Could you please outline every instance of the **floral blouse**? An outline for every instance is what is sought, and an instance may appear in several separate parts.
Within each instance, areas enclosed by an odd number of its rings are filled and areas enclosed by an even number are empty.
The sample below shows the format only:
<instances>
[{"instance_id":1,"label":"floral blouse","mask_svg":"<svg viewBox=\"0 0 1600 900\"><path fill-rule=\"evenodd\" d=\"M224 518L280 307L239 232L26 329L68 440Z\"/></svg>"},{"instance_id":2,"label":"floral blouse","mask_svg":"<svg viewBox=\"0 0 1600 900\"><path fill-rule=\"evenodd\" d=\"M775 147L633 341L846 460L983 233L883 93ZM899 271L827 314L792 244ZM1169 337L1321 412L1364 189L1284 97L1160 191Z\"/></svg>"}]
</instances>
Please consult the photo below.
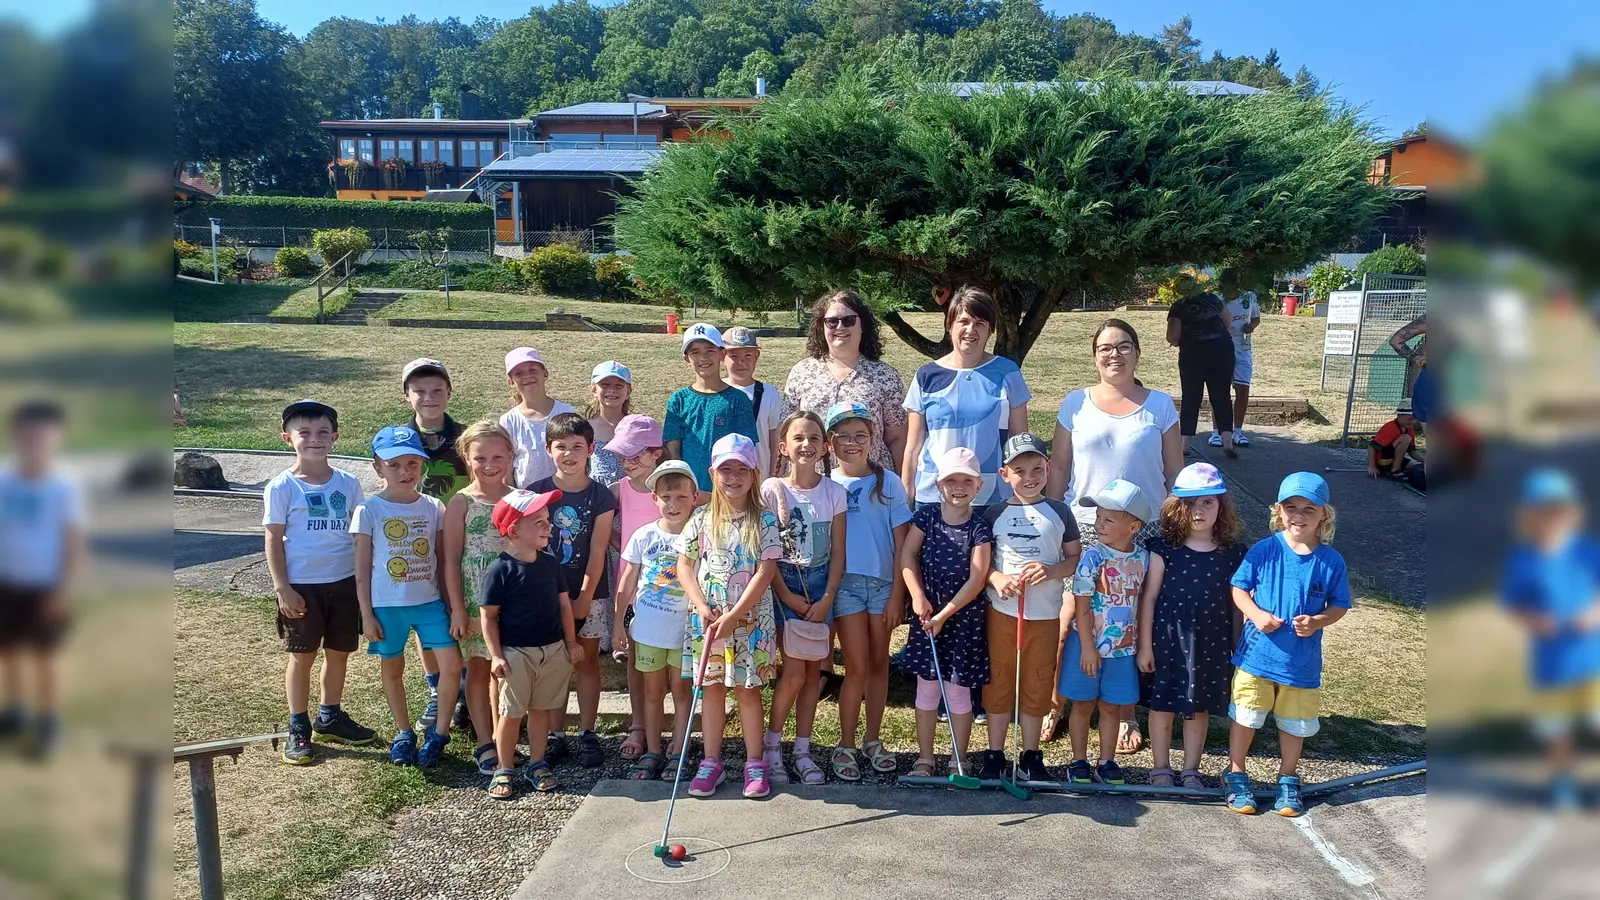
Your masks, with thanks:
<instances>
[{"instance_id":1,"label":"floral blouse","mask_svg":"<svg viewBox=\"0 0 1600 900\"><path fill-rule=\"evenodd\" d=\"M874 429L870 458L885 468L897 471L900 461L892 459L883 438L885 429L904 425L908 419L902 405L906 392L902 376L888 363L862 358L844 380L835 379L825 358L804 358L794 365L788 376L783 395L785 417L798 410L809 410L823 418L834 404L847 401L863 403L874 414Z\"/></svg>"}]
</instances>

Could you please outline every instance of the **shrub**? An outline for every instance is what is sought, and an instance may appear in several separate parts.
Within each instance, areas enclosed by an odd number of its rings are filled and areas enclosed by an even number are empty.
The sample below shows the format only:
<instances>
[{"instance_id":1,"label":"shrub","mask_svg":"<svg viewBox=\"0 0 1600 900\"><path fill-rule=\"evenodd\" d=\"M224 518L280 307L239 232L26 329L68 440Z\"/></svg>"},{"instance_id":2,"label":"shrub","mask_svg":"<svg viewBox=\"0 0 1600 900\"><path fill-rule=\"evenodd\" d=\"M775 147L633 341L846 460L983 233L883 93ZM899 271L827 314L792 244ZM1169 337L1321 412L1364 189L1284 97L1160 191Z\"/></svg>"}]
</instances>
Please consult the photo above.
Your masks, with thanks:
<instances>
[{"instance_id":1,"label":"shrub","mask_svg":"<svg viewBox=\"0 0 1600 900\"><path fill-rule=\"evenodd\" d=\"M475 264L469 267L460 279L460 283L465 290L507 293L521 292L526 288L521 272L514 262L506 262L487 262Z\"/></svg>"},{"instance_id":2,"label":"shrub","mask_svg":"<svg viewBox=\"0 0 1600 900\"><path fill-rule=\"evenodd\" d=\"M1349 285L1355 275L1353 271L1330 260L1316 264L1307 279L1307 285L1315 302L1326 302L1331 292L1344 289Z\"/></svg>"},{"instance_id":3,"label":"shrub","mask_svg":"<svg viewBox=\"0 0 1600 900\"><path fill-rule=\"evenodd\" d=\"M180 272L185 275L210 280L213 276L213 261L209 250L199 255L180 259ZM218 247L216 253L216 258L218 273L224 280L238 273L242 255L232 248Z\"/></svg>"},{"instance_id":4,"label":"shrub","mask_svg":"<svg viewBox=\"0 0 1600 900\"><path fill-rule=\"evenodd\" d=\"M443 282L443 271L421 260L407 260L372 262L364 265L360 273L350 281L353 286L401 288L416 290L436 290Z\"/></svg>"},{"instance_id":5,"label":"shrub","mask_svg":"<svg viewBox=\"0 0 1600 900\"><path fill-rule=\"evenodd\" d=\"M1389 274L1419 276L1426 275L1426 260L1413 246L1404 243L1387 245L1361 259L1354 269L1355 278L1359 279L1362 274Z\"/></svg>"},{"instance_id":6,"label":"shrub","mask_svg":"<svg viewBox=\"0 0 1600 900\"><path fill-rule=\"evenodd\" d=\"M278 276L301 277L313 274L317 270L306 250L294 247L285 247L278 250L275 255L274 262Z\"/></svg>"},{"instance_id":7,"label":"shrub","mask_svg":"<svg viewBox=\"0 0 1600 900\"><path fill-rule=\"evenodd\" d=\"M520 267L525 280L532 286L545 292L575 295L589 292L593 287L595 271L587 254L570 244L560 243L538 248L522 260Z\"/></svg>"},{"instance_id":8,"label":"shrub","mask_svg":"<svg viewBox=\"0 0 1600 900\"><path fill-rule=\"evenodd\" d=\"M631 272L631 263L626 257L610 254L596 259L594 263L594 278L596 289L601 296L616 299L637 299L639 295L634 288Z\"/></svg>"},{"instance_id":9,"label":"shrub","mask_svg":"<svg viewBox=\"0 0 1600 900\"><path fill-rule=\"evenodd\" d=\"M213 216L229 226L302 227L320 229L355 226L369 229L386 228L401 230L433 229L448 226L457 230L483 230L495 228L492 212L487 205L479 203L443 203L421 202L395 203L373 200L346 200L298 197L227 196L204 201L174 203L174 217L179 224L205 226Z\"/></svg>"},{"instance_id":10,"label":"shrub","mask_svg":"<svg viewBox=\"0 0 1600 900\"><path fill-rule=\"evenodd\" d=\"M174 251L180 259L186 259L199 256L202 252L203 248L198 244L180 239L174 240Z\"/></svg>"},{"instance_id":11,"label":"shrub","mask_svg":"<svg viewBox=\"0 0 1600 900\"><path fill-rule=\"evenodd\" d=\"M322 257L325 265L334 265L348 253L360 254L373 248L372 240L365 230L355 227L344 228L320 230L313 233L312 246Z\"/></svg>"}]
</instances>

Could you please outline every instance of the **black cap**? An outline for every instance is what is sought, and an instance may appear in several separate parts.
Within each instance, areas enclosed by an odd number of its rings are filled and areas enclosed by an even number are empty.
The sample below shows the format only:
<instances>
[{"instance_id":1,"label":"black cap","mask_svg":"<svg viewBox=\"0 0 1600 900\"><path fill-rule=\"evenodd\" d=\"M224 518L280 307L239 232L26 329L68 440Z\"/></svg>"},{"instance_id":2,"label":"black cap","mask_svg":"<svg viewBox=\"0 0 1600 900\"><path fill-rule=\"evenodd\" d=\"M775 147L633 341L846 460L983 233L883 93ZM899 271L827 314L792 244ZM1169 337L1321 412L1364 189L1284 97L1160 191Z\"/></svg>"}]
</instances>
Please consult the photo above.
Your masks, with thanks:
<instances>
[{"instance_id":1,"label":"black cap","mask_svg":"<svg viewBox=\"0 0 1600 900\"><path fill-rule=\"evenodd\" d=\"M1011 436L1004 445L1003 454L1003 464L1008 464L1019 456L1029 453L1036 453L1049 459L1049 455L1045 442L1036 435L1027 432Z\"/></svg>"},{"instance_id":2,"label":"black cap","mask_svg":"<svg viewBox=\"0 0 1600 900\"><path fill-rule=\"evenodd\" d=\"M284 409L282 415L282 424L285 428L290 420L297 417L327 417L334 431L338 431L338 414L331 406L312 399L305 399L291 404Z\"/></svg>"}]
</instances>

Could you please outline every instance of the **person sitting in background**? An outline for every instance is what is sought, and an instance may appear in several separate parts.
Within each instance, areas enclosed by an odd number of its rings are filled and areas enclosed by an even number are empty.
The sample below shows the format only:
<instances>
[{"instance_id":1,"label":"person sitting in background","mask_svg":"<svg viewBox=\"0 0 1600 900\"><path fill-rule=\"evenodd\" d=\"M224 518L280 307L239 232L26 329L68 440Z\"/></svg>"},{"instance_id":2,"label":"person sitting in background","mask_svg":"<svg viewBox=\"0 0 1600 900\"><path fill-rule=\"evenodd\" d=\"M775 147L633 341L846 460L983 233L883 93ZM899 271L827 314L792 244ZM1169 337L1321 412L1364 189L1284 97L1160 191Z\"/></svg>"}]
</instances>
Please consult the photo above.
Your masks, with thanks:
<instances>
[{"instance_id":1,"label":"person sitting in background","mask_svg":"<svg viewBox=\"0 0 1600 900\"><path fill-rule=\"evenodd\" d=\"M1368 445L1368 474L1375 478L1382 476L1404 481L1421 490L1426 490L1426 481L1422 465L1423 455L1416 447L1418 421L1414 414L1411 398L1401 401L1392 420L1381 427Z\"/></svg>"}]
</instances>

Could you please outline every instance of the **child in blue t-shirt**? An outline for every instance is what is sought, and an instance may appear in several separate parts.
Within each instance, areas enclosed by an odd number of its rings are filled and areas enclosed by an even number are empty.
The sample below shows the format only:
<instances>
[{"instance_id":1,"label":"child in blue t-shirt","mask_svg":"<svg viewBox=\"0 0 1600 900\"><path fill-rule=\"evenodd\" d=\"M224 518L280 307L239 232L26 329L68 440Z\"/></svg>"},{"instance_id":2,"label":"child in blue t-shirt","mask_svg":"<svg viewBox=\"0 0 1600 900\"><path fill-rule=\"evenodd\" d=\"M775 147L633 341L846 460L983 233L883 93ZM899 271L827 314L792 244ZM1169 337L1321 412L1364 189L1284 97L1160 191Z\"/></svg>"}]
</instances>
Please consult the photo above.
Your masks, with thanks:
<instances>
[{"instance_id":1,"label":"child in blue t-shirt","mask_svg":"<svg viewBox=\"0 0 1600 900\"><path fill-rule=\"evenodd\" d=\"M1230 810L1250 815L1257 811L1245 764L1255 733L1272 713L1278 725L1281 761L1274 812L1292 818L1304 813L1297 770L1305 739L1320 730L1321 630L1341 619L1353 604L1344 559L1329 544L1335 533L1335 510L1329 503L1329 488L1324 478L1309 472L1295 472L1283 479L1271 515L1271 535L1252 546L1232 580L1234 601L1246 619L1232 662L1235 668L1229 713L1234 722L1230 736L1230 765L1225 777Z\"/></svg>"},{"instance_id":2,"label":"child in blue t-shirt","mask_svg":"<svg viewBox=\"0 0 1600 900\"><path fill-rule=\"evenodd\" d=\"M750 398L739 388L724 381L720 373L726 353L721 333L710 324L696 323L685 332L682 345L684 357L694 373L693 384L675 391L668 400L663 427L663 438L668 458L681 459L690 465L700 491L711 492L710 461L713 447L720 438L737 432L754 442L758 440L755 410Z\"/></svg>"},{"instance_id":3,"label":"child in blue t-shirt","mask_svg":"<svg viewBox=\"0 0 1600 900\"><path fill-rule=\"evenodd\" d=\"M1578 789L1573 777L1575 720L1584 716L1600 731L1600 589L1600 544L1578 532L1582 519L1581 497L1570 475L1553 468L1532 472L1524 487L1519 516L1522 538L1508 556L1502 591L1503 604L1530 630L1530 676L1537 695L1534 728L1547 743L1550 764L1554 772L1551 795L1557 807L1572 808L1578 804Z\"/></svg>"}]
</instances>

